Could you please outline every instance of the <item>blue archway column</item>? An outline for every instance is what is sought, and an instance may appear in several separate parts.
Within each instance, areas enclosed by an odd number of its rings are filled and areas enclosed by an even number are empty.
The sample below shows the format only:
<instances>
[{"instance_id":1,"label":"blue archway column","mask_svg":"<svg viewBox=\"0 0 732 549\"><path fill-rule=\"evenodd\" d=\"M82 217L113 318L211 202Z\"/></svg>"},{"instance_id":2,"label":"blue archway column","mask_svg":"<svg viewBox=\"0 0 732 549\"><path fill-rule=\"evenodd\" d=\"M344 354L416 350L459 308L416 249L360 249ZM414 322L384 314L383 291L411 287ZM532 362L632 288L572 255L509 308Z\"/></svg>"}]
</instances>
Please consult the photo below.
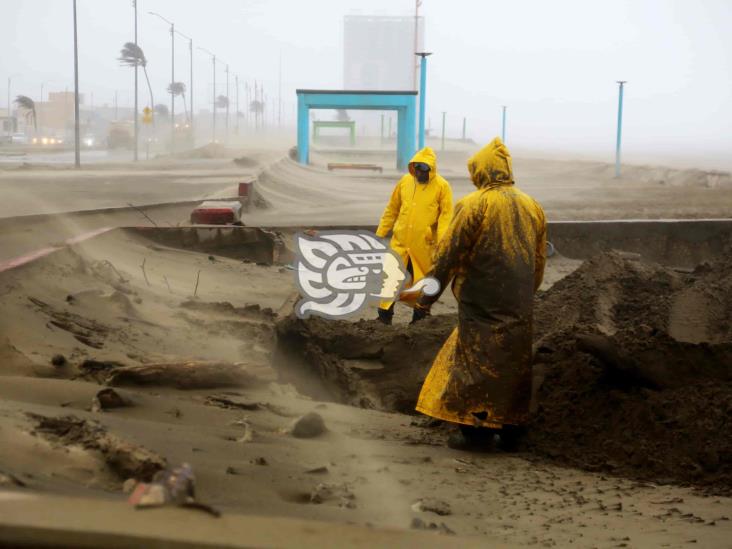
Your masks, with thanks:
<instances>
[{"instance_id":1,"label":"blue archway column","mask_svg":"<svg viewBox=\"0 0 732 549\"><path fill-rule=\"evenodd\" d=\"M409 161L415 152L416 116L416 91L364 91L342 90L297 90L298 102L297 131L297 138L298 162L302 164L309 164L309 109L383 110L396 110L398 115L397 136L397 169L405 170Z\"/></svg>"}]
</instances>

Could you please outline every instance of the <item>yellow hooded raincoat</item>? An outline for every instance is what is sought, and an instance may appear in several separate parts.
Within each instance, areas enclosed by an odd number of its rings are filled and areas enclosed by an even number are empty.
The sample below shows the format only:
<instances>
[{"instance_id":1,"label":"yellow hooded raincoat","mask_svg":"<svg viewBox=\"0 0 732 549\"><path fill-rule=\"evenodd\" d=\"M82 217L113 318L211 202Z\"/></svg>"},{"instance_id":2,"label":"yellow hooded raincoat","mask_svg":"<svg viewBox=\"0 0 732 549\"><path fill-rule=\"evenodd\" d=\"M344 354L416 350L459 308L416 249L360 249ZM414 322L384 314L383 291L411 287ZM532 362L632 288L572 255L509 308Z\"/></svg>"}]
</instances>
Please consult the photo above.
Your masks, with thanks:
<instances>
[{"instance_id":1,"label":"yellow hooded raincoat","mask_svg":"<svg viewBox=\"0 0 732 549\"><path fill-rule=\"evenodd\" d=\"M422 388L416 409L426 415L452 422L477 426L499 428L504 424L518 425L524 423L528 417L531 383L533 294L541 283L545 264L546 224L544 213L539 204L514 186L510 153L498 137L468 160L468 169L477 190L458 201L452 222L437 250L433 272L443 288L453 279L452 290L458 301L458 324L439 352ZM420 306L427 306L438 297L422 296Z\"/></svg>"},{"instance_id":2,"label":"yellow hooded raincoat","mask_svg":"<svg viewBox=\"0 0 732 549\"><path fill-rule=\"evenodd\" d=\"M398 182L382 215L376 234L383 239L392 231L391 248L401 256L405 266L411 261L414 275L413 282L423 278L432 268L433 255L437 244L448 228L452 215L452 193L449 183L437 173L436 155L431 148L426 147L416 153L409 165L409 174L405 174ZM430 176L428 183L419 183L414 176L413 163L424 162L430 166ZM388 309L393 302L386 301L379 304L381 308Z\"/></svg>"}]
</instances>

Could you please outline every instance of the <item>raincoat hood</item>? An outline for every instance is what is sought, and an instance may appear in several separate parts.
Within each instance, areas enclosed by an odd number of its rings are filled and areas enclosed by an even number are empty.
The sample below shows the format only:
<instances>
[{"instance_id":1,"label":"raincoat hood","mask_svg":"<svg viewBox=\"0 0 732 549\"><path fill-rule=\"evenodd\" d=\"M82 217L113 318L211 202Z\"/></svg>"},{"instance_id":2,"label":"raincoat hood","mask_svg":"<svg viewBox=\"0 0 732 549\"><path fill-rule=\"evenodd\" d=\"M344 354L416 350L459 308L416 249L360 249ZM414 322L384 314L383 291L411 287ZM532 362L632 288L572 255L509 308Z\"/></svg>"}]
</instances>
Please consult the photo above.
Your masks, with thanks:
<instances>
[{"instance_id":1,"label":"raincoat hood","mask_svg":"<svg viewBox=\"0 0 732 549\"><path fill-rule=\"evenodd\" d=\"M512 185L514 182L513 178L512 161L510 153L505 145L499 137L496 137L468 160L468 169L473 183L479 189L502 185Z\"/></svg>"},{"instance_id":2,"label":"raincoat hood","mask_svg":"<svg viewBox=\"0 0 732 549\"><path fill-rule=\"evenodd\" d=\"M427 163L430 167L429 181L433 180L437 174L437 164L435 151L429 147L425 147L416 153L410 161L408 166L409 172L413 177L415 174L413 164L419 162Z\"/></svg>"}]
</instances>

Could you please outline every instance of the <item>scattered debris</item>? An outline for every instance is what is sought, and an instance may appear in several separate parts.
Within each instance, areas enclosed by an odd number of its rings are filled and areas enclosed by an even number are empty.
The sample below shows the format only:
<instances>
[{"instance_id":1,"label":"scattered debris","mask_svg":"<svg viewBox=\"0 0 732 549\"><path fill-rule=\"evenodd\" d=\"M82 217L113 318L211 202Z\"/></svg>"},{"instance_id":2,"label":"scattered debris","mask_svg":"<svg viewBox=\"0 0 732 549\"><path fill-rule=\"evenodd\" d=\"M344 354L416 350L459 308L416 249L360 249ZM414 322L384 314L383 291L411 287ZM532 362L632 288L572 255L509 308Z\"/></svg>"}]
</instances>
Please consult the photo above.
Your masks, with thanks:
<instances>
[{"instance_id":1,"label":"scattered debris","mask_svg":"<svg viewBox=\"0 0 732 549\"><path fill-rule=\"evenodd\" d=\"M306 474L326 474L330 471L329 470L327 466L322 466L314 468L305 471Z\"/></svg>"},{"instance_id":2,"label":"scattered debris","mask_svg":"<svg viewBox=\"0 0 732 549\"><path fill-rule=\"evenodd\" d=\"M185 362L152 363L133 366L127 366L111 370L105 381L107 385L113 386L136 385L150 385L174 387L180 389L200 389L235 386L252 385L259 382L258 378L247 370L248 365L244 363L189 361Z\"/></svg>"},{"instance_id":3,"label":"scattered debris","mask_svg":"<svg viewBox=\"0 0 732 549\"><path fill-rule=\"evenodd\" d=\"M331 501L338 500L340 507L352 509L356 507L355 500L355 496L350 490L346 484L333 484L319 483L313 490L310 495L310 503L317 504L321 504L327 501Z\"/></svg>"},{"instance_id":4,"label":"scattered debris","mask_svg":"<svg viewBox=\"0 0 732 549\"><path fill-rule=\"evenodd\" d=\"M295 438L312 438L322 435L326 430L325 423L321 415L315 412L310 412L295 421L290 432Z\"/></svg>"},{"instance_id":5,"label":"scattered debris","mask_svg":"<svg viewBox=\"0 0 732 549\"><path fill-rule=\"evenodd\" d=\"M51 359L51 364L56 367L62 367L66 365L67 361L66 357L62 354L55 354Z\"/></svg>"},{"instance_id":6,"label":"scattered debris","mask_svg":"<svg viewBox=\"0 0 732 549\"><path fill-rule=\"evenodd\" d=\"M415 512L431 512L441 516L446 516L452 514L452 511L449 503L435 498L425 498L418 501L412 505L412 510Z\"/></svg>"},{"instance_id":7,"label":"scattered debris","mask_svg":"<svg viewBox=\"0 0 732 549\"><path fill-rule=\"evenodd\" d=\"M95 422L90 422L73 416L47 417L30 413L27 415L37 423L33 434L39 434L52 441L65 445L77 445L89 450L98 451L108 466L121 478L126 480L132 478L143 480L150 480L154 474L166 467L166 460L148 449L125 441L112 434L108 433L105 428Z\"/></svg>"},{"instance_id":8,"label":"scattered debris","mask_svg":"<svg viewBox=\"0 0 732 549\"><path fill-rule=\"evenodd\" d=\"M204 404L212 406L215 406L226 409L238 409L252 411L260 410L263 406L261 404L253 402L241 402L233 400L221 395L211 395L206 398Z\"/></svg>"},{"instance_id":9,"label":"scattered debris","mask_svg":"<svg viewBox=\"0 0 732 549\"><path fill-rule=\"evenodd\" d=\"M95 413L110 409L131 406L131 401L121 395L115 390L110 388L100 390L93 398L92 401L91 411Z\"/></svg>"},{"instance_id":10,"label":"scattered debris","mask_svg":"<svg viewBox=\"0 0 732 549\"><path fill-rule=\"evenodd\" d=\"M252 462L250 463L261 466L265 466L269 465L268 461L263 457L258 457L250 461Z\"/></svg>"},{"instance_id":11,"label":"scattered debris","mask_svg":"<svg viewBox=\"0 0 732 549\"><path fill-rule=\"evenodd\" d=\"M200 510L218 518L222 513L208 505L195 501L195 477L190 464L185 463L180 466L172 469L157 472L150 483L138 483L128 501L137 508L160 507L170 505Z\"/></svg>"},{"instance_id":12,"label":"scattered debris","mask_svg":"<svg viewBox=\"0 0 732 549\"><path fill-rule=\"evenodd\" d=\"M442 534L451 535L455 535L455 532L451 529L444 523L437 524L433 522L427 523L418 517L413 517L411 524L411 528L421 530L435 530Z\"/></svg>"}]
</instances>

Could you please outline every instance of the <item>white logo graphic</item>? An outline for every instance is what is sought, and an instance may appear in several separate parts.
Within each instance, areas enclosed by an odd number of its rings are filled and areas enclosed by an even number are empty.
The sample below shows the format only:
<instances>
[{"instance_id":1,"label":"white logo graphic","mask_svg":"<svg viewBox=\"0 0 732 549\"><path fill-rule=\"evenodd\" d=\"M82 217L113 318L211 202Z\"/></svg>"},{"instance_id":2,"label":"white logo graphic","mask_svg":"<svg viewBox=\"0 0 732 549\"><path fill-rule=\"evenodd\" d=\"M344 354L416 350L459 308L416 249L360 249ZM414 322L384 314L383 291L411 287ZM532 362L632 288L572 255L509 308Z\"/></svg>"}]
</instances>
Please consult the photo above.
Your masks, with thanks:
<instances>
[{"instance_id":1,"label":"white logo graphic","mask_svg":"<svg viewBox=\"0 0 732 549\"><path fill-rule=\"evenodd\" d=\"M428 295L435 295L439 290L439 283L433 278L422 279L408 290L401 291L410 276L404 267L401 257L375 235L366 231L324 231L315 236L309 236L299 233L295 235L296 259L295 265L297 286L304 298L296 305L296 314L300 319L315 315L327 318L338 318L359 312L371 301L394 300L400 295L422 291Z\"/></svg>"}]
</instances>

